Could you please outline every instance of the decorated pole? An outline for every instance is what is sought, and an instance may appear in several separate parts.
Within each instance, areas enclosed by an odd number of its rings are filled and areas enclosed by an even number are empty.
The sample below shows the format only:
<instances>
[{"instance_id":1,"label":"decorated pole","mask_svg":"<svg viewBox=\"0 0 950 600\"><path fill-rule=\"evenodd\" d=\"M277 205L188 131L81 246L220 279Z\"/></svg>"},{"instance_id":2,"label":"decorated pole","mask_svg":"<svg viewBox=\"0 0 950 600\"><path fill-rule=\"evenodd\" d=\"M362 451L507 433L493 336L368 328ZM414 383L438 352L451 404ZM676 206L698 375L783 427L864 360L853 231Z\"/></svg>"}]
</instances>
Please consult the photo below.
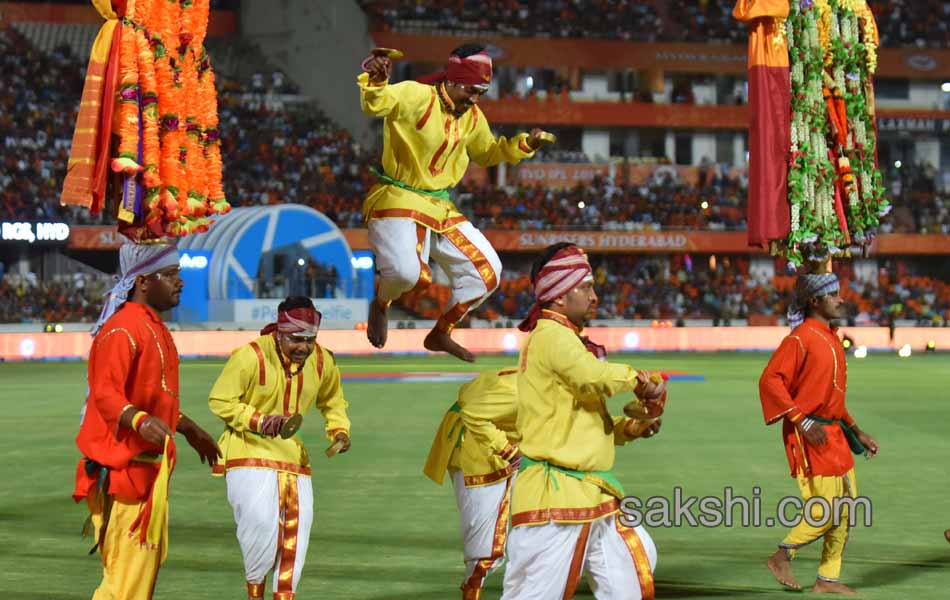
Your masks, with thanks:
<instances>
[{"instance_id":1,"label":"decorated pole","mask_svg":"<svg viewBox=\"0 0 950 600\"><path fill-rule=\"evenodd\" d=\"M878 33L873 16L865 0L738 0L732 15L749 24L750 179L748 205L748 241L751 246L769 247L774 254L786 256L789 269L829 270L831 258L849 256L852 245L868 249L878 228L880 218L890 211L877 161L877 145L874 110L873 75L876 68Z\"/></svg>"},{"instance_id":2,"label":"decorated pole","mask_svg":"<svg viewBox=\"0 0 950 600\"><path fill-rule=\"evenodd\" d=\"M132 240L145 241L169 237L175 238L208 230L213 216L231 210L223 194L216 94L213 69L203 45L209 18L209 0L91 0L105 21L92 49L60 203L87 207L93 215L103 212L107 198L116 198L119 230Z\"/></svg>"}]
</instances>

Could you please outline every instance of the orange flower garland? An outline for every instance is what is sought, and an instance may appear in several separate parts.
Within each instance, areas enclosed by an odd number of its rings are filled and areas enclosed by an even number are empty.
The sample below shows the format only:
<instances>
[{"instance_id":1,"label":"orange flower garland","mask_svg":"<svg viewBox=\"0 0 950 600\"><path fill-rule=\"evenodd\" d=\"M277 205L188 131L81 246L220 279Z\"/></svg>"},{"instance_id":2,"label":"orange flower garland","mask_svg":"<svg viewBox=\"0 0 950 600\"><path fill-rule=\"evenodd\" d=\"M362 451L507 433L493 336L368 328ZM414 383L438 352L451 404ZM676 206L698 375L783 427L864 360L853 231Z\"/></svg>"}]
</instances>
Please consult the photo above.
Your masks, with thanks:
<instances>
[{"instance_id":1,"label":"orange flower garland","mask_svg":"<svg viewBox=\"0 0 950 600\"><path fill-rule=\"evenodd\" d=\"M119 148L112 162L112 170L136 178L143 191L142 219L148 232L140 232L143 237L158 235L180 236L207 230L211 223L209 215L226 213L230 208L224 197L221 181L222 168L217 128L217 100L211 63L203 47L210 11L210 0L128 0L119 53L119 94L116 120Z\"/></svg>"},{"instance_id":2,"label":"orange flower garland","mask_svg":"<svg viewBox=\"0 0 950 600\"><path fill-rule=\"evenodd\" d=\"M135 33L132 21L127 18L122 20L118 94L119 94L117 131L119 135L119 144L117 157L112 160L111 167L113 171L129 174L133 174L141 170L138 160L139 120L138 115L139 89ZM129 0L127 6L130 15L134 12L135 0Z\"/></svg>"},{"instance_id":3,"label":"orange flower garland","mask_svg":"<svg viewBox=\"0 0 950 600\"><path fill-rule=\"evenodd\" d=\"M158 91L153 54L144 26L136 25L135 30L140 97L142 126L142 164L144 168L143 181L148 190L159 187L161 183L158 168L160 157L160 145L158 135ZM145 23L153 0L136 0L135 24Z\"/></svg>"},{"instance_id":4,"label":"orange flower garland","mask_svg":"<svg viewBox=\"0 0 950 600\"><path fill-rule=\"evenodd\" d=\"M209 57L204 53L201 63L202 70L199 76L202 91L201 96L202 100L200 120L204 125L203 137L205 142L206 162L208 170L206 179L208 187L207 197L213 214L225 214L230 211L230 206L225 197L222 182L222 176L223 172L218 125L217 99L215 91L215 80Z\"/></svg>"}]
</instances>

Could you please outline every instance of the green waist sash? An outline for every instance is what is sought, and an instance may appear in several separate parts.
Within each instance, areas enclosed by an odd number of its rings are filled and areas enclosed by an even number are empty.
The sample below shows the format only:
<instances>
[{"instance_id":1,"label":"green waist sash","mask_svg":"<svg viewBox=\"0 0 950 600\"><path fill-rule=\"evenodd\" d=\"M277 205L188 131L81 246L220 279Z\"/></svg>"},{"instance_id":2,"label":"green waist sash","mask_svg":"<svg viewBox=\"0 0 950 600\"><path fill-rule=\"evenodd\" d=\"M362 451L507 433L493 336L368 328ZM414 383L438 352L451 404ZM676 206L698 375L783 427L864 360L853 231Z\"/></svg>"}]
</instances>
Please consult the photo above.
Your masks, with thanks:
<instances>
[{"instance_id":1,"label":"green waist sash","mask_svg":"<svg viewBox=\"0 0 950 600\"><path fill-rule=\"evenodd\" d=\"M466 430L465 426L461 424L461 420L457 420L450 429L447 435L450 440L455 435L457 429L457 436L453 448L460 448L464 434ZM450 408L448 412L459 414L461 412L461 408L458 402L455 402Z\"/></svg>"},{"instance_id":2,"label":"green waist sash","mask_svg":"<svg viewBox=\"0 0 950 600\"><path fill-rule=\"evenodd\" d=\"M582 471L570 469L544 461L539 461L523 455L521 459L519 472L523 471L532 466L542 466L548 474L557 489L556 481L550 471L556 471L580 481L595 485L604 492L619 499L623 499L625 495L623 488L612 471Z\"/></svg>"},{"instance_id":3,"label":"green waist sash","mask_svg":"<svg viewBox=\"0 0 950 600\"><path fill-rule=\"evenodd\" d=\"M447 188L439 190L428 190L417 188L403 182L390 177L373 167L369 167L369 170L381 183L390 185L416 193L436 198L447 201L451 201L449 193Z\"/></svg>"},{"instance_id":4,"label":"green waist sash","mask_svg":"<svg viewBox=\"0 0 950 600\"><path fill-rule=\"evenodd\" d=\"M845 436L851 450L855 454L865 454L867 450L860 440L856 432L841 419L827 419L811 415L807 417L822 425L832 425L837 423L842 430Z\"/></svg>"}]
</instances>

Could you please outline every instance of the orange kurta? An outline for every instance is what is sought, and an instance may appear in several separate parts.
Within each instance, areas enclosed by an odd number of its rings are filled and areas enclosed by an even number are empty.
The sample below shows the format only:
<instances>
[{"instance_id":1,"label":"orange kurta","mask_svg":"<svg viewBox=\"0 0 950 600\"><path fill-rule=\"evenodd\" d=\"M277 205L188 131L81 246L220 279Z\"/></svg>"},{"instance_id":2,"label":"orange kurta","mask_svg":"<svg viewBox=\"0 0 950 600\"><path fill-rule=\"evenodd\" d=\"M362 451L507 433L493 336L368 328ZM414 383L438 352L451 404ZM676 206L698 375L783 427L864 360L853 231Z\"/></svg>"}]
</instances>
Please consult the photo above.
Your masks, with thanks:
<instances>
[{"instance_id":1,"label":"orange kurta","mask_svg":"<svg viewBox=\"0 0 950 600\"><path fill-rule=\"evenodd\" d=\"M833 327L809 317L782 342L770 360L759 381L759 388L764 418L768 425L783 420L782 434L792 475L802 472L808 476L842 476L854 467L854 458L840 425L815 425L824 427L828 435L827 442L823 447L806 443L794 425L807 414L826 419L842 420L849 425L855 424L845 406L845 398L847 379L845 350Z\"/></svg>"},{"instance_id":2,"label":"orange kurta","mask_svg":"<svg viewBox=\"0 0 950 600\"><path fill-rule=\"evenodd\" d=\"M179 421L179 402L178 353L170 333L156 312L146 305L127 301L105 324L93 342L88 363L88 377L89 389L84 416L76 442L81 454L110 469L109 493L128 501L147 499L160 465L131 460L142 453L161 454L162 448L148 444L136 431L118 425L120 415L130 405L162 420L174 431ZM79 460L73 497L77 502L88 495L96 479L86 474L83 459Z\"/></svg>"}]
</instances>

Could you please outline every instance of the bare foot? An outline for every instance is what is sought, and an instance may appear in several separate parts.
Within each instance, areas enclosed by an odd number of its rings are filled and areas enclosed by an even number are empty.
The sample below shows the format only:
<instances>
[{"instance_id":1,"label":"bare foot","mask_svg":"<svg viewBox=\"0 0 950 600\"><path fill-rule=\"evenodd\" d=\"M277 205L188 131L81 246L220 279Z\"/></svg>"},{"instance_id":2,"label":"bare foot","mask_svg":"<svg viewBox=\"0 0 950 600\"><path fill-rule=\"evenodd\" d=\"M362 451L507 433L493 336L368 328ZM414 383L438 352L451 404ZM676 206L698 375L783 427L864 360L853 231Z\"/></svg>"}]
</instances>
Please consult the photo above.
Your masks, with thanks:
<instances>
[{"instance_id":1,"label":"bare foot","mask_svg":"<svg viewBox=\"0 0 950 600\"><path fill-rule=\"evenodd\" d=\"M796 590L801 590L802 586L797 581L791 568L791 561L789 560L785 549L780 548L767 560L767 566L770 571L778 582L784 586Z\"/></svg>"},{"instance_id":2,"label":"bare foot","mask_svg":"<svg viewBox=\"0 0 950 600\"><path fill-rule=\"evenodd\" d=\"M856 596L857 592L851 588L839 582L829 582L821 579L817 579L815 585L811 591L814 593L833 593L852 596Z\"/></svg>"},{"instance_id":3,"label":"bare foot","mask_svg":"<svg viewBox=\"0 0 950 600\"><path fill-rule=\"evenodd\" d=\"M435 352L446 352L466 362L475 362L475 356L469 351L451 339L450 334L437 329L432 329L426 337L423 344L426 349Z\"/></svg>"},{"instance_id":4,"label":"bare foot","mask_svg":"<svg viewBox=\"0 0 950 600\"><path fill-rule=\"evenodd\" d=\"M387 307L377 299L371 301L367 326L367 335L368 339L373 346L377 348L382 348L386 345L388 330L388 326Z\"/></svg>"}]
</instances>

